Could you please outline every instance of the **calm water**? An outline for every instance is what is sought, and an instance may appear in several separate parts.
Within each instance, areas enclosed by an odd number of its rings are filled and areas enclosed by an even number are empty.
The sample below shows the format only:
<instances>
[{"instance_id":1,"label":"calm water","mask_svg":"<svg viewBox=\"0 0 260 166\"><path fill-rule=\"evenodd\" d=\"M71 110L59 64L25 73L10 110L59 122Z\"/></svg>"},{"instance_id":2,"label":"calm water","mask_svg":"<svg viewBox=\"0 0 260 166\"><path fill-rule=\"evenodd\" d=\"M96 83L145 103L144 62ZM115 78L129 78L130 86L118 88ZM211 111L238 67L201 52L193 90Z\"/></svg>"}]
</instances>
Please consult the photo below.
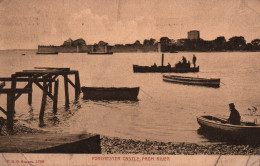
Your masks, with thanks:
<instances>
[{"instance_id":1,"label":"calm water","mask_svg":"<svg viewBox=\"0 0 260 166\"><path fill-rule=\"evenodd\" d=\"M243 53L239 52L211 53L195 53L197 57L197 63L200 67L200 72L183 74L181 75L211 78L221 78L221 87L217 89L197 86L191 86L167 83L162 81L162 74L158 73L154 74L143 74L133 73L132 64L147 65L152 65L155 61L158 66L161 62L161 54L157 53L118 53L111 55L64 54L54 55L36 55L36 50L12 50L8 51L0 51L0 77L8 77L15 72L39 66L50 67L69 67L74 70L79 70L81 85L84 86L123 87L127 86L129 87L140 86L139 98L139 102L95 102L82 99L82 93L78 102L74 102L74 90L70 86L70 108L65 109L64 102L64 91L62 77L60 78L58 114L52 115L52 103L50 99L48 100L45 113L45 124L44 129L75 133L88 132L97 133L102 135L141 140L150 139L148 140L203 143L208 141L202 136L197 134L198 125L196 119L196 115L211 115L223 117L229 117L228 103L234 102L241 115L243 120L253 122L256 118L260 124L260 114L260 53L248 52ZM27 95L24 95L16 101L16 118L32 127L38 128L38 119L42 92L34 84L33 99L33 103L31 107L27 105ZM188 53L169 54L165 53L165 65L169 62L173 65L181 60L182 56L186 56L188 60L192 59L192 53ZM253 115L247 110L253 106L257 107L258 111ZM2 94L1 99L1 104L5 109L6 96ZM18 87L23 87L25 84L19 83ZM23 53L27 54L24 56L20 55ZM1 112L0 116L4 116Z\"/></svg>"}]
</instances>

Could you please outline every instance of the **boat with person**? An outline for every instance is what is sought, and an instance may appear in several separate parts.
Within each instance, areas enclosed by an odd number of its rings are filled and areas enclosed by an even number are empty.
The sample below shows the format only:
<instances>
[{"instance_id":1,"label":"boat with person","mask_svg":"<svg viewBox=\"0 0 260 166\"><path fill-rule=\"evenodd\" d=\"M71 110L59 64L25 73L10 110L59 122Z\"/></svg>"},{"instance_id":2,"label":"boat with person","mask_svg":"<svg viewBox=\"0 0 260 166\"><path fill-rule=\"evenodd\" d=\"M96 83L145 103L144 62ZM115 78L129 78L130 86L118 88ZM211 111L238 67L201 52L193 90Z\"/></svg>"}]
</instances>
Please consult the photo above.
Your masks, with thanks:
<instances>
[{"instance_id":1,"label":"boat with person","mask_svg":"<svg viewBox=\"0 0 260 166\"><path fill-rule=\"evenodd\" d=\"M235 125L228 123L227 124L227 119L220 118L212 116L199 116L201 117L197 117L197 121L200 126L206 131L210 132L215 133L226 135L231 135L236 137L234 138L242 137L244 138L249 137L253 138L255 137L259 137L260 135L260 125L255 123L249 122L241 122L240 125Z\"/></svg>"},{"instance_id":2,"label":"boat with person","mask_svg":"<svg viewBox=\"0 0 260 166\"><path fill-rule=\"evenodd\" d=\"M163 75L163 81L168 82L182 84L191 85L195 85L211 87L218 88L220 87L220 79L218 78L205 78L193 77L189 77L173 75Z\"/></svg>"},{"instance_id":3,"label":"boat with person","mask_svg":"<svg viewBox=\"0 0 260 166\"><path fill-rule=\"evenodd\" d=\"M145 66L133 65L133 72L138 73L182 73L195 72L199 72L199 66L197 67L191 67L190 64L185 61L182 63L180 62L174 65L176 66L172 67L171 66L168 62L168 65L166 66L164 66L164 54L162 54L162 62L161 66L157 66L154 62L154 65L150 66ZM185 59L186 61L186 58Z\"/></svg>"},{"instance_id":4,"label":"boat with person","mask_svg":"<svg viewBox=\"0 0 260 166\"><path fill-rule=\"evenodd\" d=\"M83 93L83 99L98 100L137 100L137 97L139 93L139 87L131 87L133 88L125 87L82 87L81 89Z\"/></svg>"}]
</instances>

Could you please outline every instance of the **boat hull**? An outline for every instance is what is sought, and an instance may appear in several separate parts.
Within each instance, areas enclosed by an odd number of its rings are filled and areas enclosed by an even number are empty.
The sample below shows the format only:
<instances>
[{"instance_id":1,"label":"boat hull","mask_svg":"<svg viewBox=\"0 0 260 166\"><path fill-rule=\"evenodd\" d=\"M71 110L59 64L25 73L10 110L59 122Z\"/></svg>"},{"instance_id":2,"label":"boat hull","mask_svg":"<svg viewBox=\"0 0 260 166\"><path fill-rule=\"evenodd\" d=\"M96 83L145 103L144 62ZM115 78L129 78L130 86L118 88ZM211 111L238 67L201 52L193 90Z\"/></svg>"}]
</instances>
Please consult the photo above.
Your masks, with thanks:
<instances>
[{"instance_id":1,"label":"boat hull","mask_svg":"<svg viewBox=\"0 0 260 166\"><path fill-rule=\"evenodd\" d=\"M113 52L88 52L88 54L93 55L100 55L113 54Z\"/></svg>"},{"instance_id":2,"label":"boat hull","mask_svg":"<svg viewBox=\"0 0 260 166\"><path fill-rule=\"evenodd\" d=\"M82 87L81 89L83 93L83 99L100 100L137 100L137 97L139 93L139 87L129 88L123 87L119 88L109 87L111 88L97 87Z\"/></svg>"},{"instance_id":3,"label":"boat hull","mask_svg":"<svg viewBox=\"0 0 260 166\"><path fill-rule=\"evenodd\" d=\"M176 76L172 75L172 76L163 75L163 81L168 82L181 84L192 85L205 86L209 87L218 88L220 87L220 79L208 79L204 78L188 77Z\"/></svg>"},{"instance_id":4,"label":"boat hull","mask_svg":"<svg viewBox=\"0 0 260 166\"><path fill-rule=\"evenodd\" d=\"M133 72L138 73L182 73L195 72L199 72L199 67L191 68L174 68L166 66L160 66L156 67L150 66L152 67L148 66L145 66L133 65Z\"/></svg>"},{"instance_id":5,"label":"boat hull","mask_svg":"<svg viewBox=\"0 0 260 166\"><path fill-rule=\"evenodd\" d=\"M58 52L38 52L35 54L48 54L46 55L51 54L58 54Z\"/></svg>"},{"instance_id":6,"label":"boat hull","mask_svg":"<svg viewBox=\"0 0 260 166\"><path fill-rule=\"evenodd\" d=\"M198 124L204 129L208 131L219 133L227 135L230 135L238 137L244 137L242 138L249 137L259 137L260 135L260 125L257 125L253 123L245 122L241 122L241 125L234 125L227 123L228 122L224 119L218 118L211 116L202 116L197 118Z\"/></svg>"}]
</instances>

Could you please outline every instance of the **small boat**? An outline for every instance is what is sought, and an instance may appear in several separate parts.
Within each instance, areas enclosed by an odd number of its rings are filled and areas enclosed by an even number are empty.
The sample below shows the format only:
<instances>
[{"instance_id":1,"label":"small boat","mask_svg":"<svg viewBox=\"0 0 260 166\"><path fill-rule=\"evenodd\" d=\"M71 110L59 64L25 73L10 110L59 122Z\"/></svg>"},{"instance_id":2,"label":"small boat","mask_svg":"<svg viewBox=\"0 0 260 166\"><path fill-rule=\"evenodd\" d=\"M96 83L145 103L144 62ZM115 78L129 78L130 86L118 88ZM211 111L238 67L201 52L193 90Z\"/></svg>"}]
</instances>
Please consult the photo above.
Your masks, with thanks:
<instances>
[{"instance_id":1,"label":"small boat","mask_svg":"<svg viewBox=\"0 0 260 166\"><path fill-rule=\"evenodd\" d=\"M51 54L58 54L58 52L38 52L35 54L48 54L46 55Z\"/></svg>"},{"instance_id":2,"label":"small boat","mask_svg":"<svg viewBox=\"0 0 260 166\"><path fill-rule=\"evenodd\" d=\"M209 79L205 78L191 77L187 77L172 75L163 75L163 81L175 83L190 85L196 85L212 87L216 88L220 87L220 79L218 78L211 78Z\"/></svg>"},{"instance_id":3,"label":"small boat","mask_svg":"<svg viewBox=\"0 0 260 166\"><path fill-rule=\"evenodd\" d=\"M88 54L92 55L92 54L94 55L99 54L97 55L109 54L113 54L113 52L88 52Z\"/></svg>"},{"instance_id":4,"label":"small boat","mask_svg":"<svg viewBox=\"0 0 260 166\"><path fill-rule=\"evenodd\" d=\"M128 88L128 87L89 87L82 87L81 89L83 93L83 99L102 100L137 100L137 97L139 93L139 87Z\"/></svg>"},{"instance_id":5,"label":"small boat","mask_svg":"<svg viewBox=\"0 0 260 166\"><path fill-rule=\"evenodd\" d=\"M24 53L20 55L24 56L27 54Z\"/></svg>"},{"instance_id":6,"label":"small boat","mask_svg":"<svg viewBox=\"0 0 260 166\"><path fill-rule=\"evenodd\" d=\"M238 137L249 137L260 136L260 125L250 122L241 122L241 124L239 125L234 125L227 123L227 119L220 118L212 116L199 116L201 117L197 117L197 121L202 128L207 131L225 134L226 135L232 135Z\"/></svg>"},{"instance_id":7,"label":"small boat","mask_svg":"<svg viewBox=\"0 0 260 166\"><path fill-rule=\"evenodd\" d=\"M1 136L0 139L1 144L0 145L0 152L3 153L68 153L78 153L85 154L83 153L94 154L101 154L101 144L100 135L92 134L78 134L62 133L56 134L58 133L48 133L45 132L41 133L37 133L21 135L13 135Z\"/></svg>"}]
</instances>

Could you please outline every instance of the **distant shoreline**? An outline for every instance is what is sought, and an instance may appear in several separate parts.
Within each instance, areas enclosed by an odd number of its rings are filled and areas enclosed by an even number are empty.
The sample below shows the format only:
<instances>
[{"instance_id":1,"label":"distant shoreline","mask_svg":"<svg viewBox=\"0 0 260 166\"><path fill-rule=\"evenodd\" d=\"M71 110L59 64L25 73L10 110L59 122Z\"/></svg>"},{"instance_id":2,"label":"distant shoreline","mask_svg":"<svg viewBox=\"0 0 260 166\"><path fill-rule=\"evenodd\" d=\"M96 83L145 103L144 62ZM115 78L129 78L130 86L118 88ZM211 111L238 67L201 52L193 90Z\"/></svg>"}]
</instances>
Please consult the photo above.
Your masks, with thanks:
<instances>
[{"instance_id":1,"label":"distant shoreline","mask_svg":"<svg viewBox=\"0 0 260 166\"><path fill-rule=\"evenodd\" d=\"M227 52L260 52L260 50L241 50L239 51L178 51L178 53L164 52L149 51L147 52L130 52L132 51L126 52L113 52L116 53L165 53L176 54L186 52L205 53L203 52L207 53L211 52L210 53ZM23 51L34 50L36 51L35 54L37 51L37 49L0 49L0 51ZM89 53L87 52L59 52L62 53Z\"/></svg>"}]
</instances>

